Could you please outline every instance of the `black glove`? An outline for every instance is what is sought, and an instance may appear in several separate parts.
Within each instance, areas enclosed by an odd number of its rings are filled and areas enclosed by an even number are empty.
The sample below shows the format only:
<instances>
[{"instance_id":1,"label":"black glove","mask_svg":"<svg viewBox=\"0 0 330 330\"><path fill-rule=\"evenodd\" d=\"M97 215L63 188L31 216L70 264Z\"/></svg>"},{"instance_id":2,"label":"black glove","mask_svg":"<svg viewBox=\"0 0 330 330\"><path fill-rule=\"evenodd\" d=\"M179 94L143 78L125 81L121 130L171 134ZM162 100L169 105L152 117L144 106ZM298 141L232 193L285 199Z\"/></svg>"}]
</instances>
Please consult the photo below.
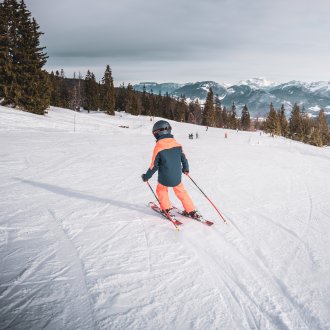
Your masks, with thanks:
<instances>
[{"instance_id":1,"label":"black glove","mask_svg":"<svg viewBox=\"0 0 330 330\"><path fill-rule=\"evenodd\" d=\"M142 174L141 177L144 183L145 182L148 180L146 176L146 174Z\"/></svg>"},{"instance_id":2,"label":"black glove","mask_svg":"<svg viewBox=\"0 0 330 330\"><path fill-rule=\"evenodd\" d=\"M189 171L185 170L187 169L182 168L182 173L185 174L189 174Z\"/></svg>"}]
</instances>

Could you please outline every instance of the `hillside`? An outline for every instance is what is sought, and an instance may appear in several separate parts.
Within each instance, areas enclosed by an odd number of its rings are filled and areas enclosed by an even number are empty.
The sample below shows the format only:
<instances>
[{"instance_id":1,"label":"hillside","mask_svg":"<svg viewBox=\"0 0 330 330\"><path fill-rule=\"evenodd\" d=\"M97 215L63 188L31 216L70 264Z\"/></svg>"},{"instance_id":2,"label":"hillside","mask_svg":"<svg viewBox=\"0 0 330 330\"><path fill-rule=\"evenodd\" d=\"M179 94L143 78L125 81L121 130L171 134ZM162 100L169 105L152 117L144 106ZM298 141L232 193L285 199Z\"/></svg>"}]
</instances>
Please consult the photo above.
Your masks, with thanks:
<instances>
[{"instance_id":1,"label":"hillside","mask_svg":"<svg viewBox=\"0 0 330 330\"><path fill-rule=\"evenodd\" d=\"M180 123L172 122L173 134L183 145L190 164L190 174L229 220L226 226L208 202L186 177L182 180L200 211L216 224L210 228L187 218L178 233L171 224L154 213L146 204L155 199L140 176L149 166L154 140L151 134L152 122L146 117L118 113L113 117L100 113L75 112L52 107L46 116L38 116L0 106L0 321L1 329L203 329L330 329L330 281L329 275L330 257L330 175L330 148L318 148L282 138L272 138L258 132L239 132ZM200 139L188 140L188 134L197 132ZM156 176L149 181L154 188L157 181ZM173 204L179 205L172 193Z\"/></svg>"}]
</instances>

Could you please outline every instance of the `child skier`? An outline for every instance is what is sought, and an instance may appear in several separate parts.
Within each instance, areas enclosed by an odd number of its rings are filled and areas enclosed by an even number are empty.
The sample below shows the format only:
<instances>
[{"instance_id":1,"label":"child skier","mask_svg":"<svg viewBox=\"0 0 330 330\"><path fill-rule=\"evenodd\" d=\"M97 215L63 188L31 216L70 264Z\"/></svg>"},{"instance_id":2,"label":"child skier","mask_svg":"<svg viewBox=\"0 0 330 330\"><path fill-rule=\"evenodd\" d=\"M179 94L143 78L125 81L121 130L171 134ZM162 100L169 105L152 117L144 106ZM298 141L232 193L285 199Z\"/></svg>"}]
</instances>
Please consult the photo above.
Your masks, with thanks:
<instances>
[{"instance_id":1,"label":"child skier","mask_svg":"<svg viewBox=\"0 0 330 330\"><path fill-rule=\"evenodd\" d=\"M190 197L186 191L181 180L182 173L189 173L189 167L187 159L182 150L182 146L176 141L171 133L171 126L167 121L161 120L155 123L153 127L152 132L157 141L153 153L151 164L146 173L141 176L143 181L145 182L151 178L154 173L158 170L158 183L156 191L160 204L161 209L167 212L171 211L171 205L168 194L168 187L172 187L175 194L182 203L184 210L184 215L192 217L196 219L200 218Z\"/></svg>"}]
</instances>

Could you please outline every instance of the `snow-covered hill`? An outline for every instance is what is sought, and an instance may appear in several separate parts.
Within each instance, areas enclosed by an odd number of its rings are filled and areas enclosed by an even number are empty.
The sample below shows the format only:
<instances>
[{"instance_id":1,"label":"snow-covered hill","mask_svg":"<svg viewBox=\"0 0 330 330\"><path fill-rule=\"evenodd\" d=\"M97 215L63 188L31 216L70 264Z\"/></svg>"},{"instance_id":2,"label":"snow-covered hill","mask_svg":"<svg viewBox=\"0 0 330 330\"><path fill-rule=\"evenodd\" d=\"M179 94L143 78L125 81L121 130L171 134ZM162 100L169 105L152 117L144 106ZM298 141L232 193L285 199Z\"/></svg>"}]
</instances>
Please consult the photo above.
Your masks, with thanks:
<instances>
[{"instance_id":1,"label":"snow-covered hill","mask_svg":"<svg viewBox=\"0 0 330 330\"><path fill-rule=\"evenodd\" d=\"M145 205L154 198L140 176L149 166L154 141L150 132L153 122L148 118L120 114L110 117L102 113L78 113L53 107L44 117L0 107L0 329L7 329L308 329L330 329L330 224L330 148L317 148L281 138L274 138L254 132L238 132L172 122L174 135L183 145L190 164L190 174L224 214L230 224L225 225L208 202L186 177L183 181L200 211L216 224L210 228L186 218L179 232ZM200 139L188 140L188 134L197 132ZM152 187L156 186L156 177L151 180ZM178 206L176 198L171 194L172 201Z\"/></svg>"}]
</instances>

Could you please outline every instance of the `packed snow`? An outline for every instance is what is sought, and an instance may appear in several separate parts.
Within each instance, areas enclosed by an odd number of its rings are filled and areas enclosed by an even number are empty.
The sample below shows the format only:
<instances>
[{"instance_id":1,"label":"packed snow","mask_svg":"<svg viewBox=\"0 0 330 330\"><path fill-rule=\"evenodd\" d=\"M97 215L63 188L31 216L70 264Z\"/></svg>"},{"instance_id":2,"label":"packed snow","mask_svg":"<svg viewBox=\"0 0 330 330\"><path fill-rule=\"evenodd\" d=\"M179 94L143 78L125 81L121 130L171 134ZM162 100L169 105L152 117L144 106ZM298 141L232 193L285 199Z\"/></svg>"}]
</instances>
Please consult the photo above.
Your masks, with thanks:
<instances>
[{"instance_id":1,"label":"packed snow","mask_svg":"<svg viewBox=\"0 0 330 330\"><path fill-rule=\"evenodd\" d=\"M225 225L209 202L186 176L182 180L203 216L216 223L211 228L183 217L180 231L146 205L155 198L141 177L150 164L154 140L151 133L154 118L117 113L113 117L99 112L76 112L52 107L44 117L0 106L0 329L9 329L227 329L330 329L330 148L319 148L278 137L273 138L259 132L240 132L172 122L174 136L182 145L190 163L190 175L220 210L229 223ZM200 139L188 140L188 134L197 132ZM154 189L158 180L156 174L150 181ZM173 205L181 206L172 193Z\"/></svg>"}]
</instances>

